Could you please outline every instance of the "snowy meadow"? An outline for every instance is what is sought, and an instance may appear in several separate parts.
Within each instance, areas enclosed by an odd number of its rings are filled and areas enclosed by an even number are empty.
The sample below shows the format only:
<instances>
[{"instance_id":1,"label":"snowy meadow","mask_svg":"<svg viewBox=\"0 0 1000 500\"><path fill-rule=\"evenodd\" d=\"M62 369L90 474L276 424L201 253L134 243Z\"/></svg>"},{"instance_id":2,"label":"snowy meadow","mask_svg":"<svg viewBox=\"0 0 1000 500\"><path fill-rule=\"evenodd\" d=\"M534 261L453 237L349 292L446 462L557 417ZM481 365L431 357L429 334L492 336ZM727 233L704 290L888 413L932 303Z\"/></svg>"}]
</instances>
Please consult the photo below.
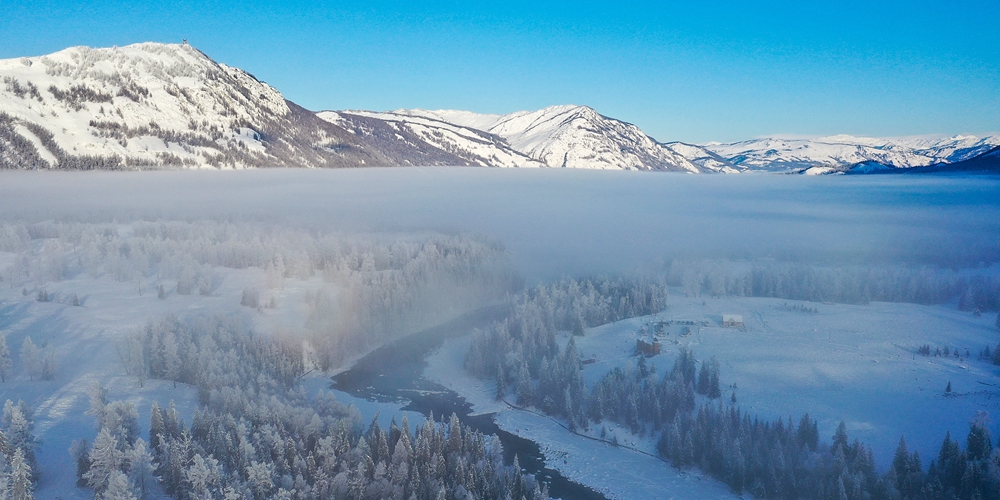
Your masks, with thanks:
<instances>
[{"instance_id":1,"label":"snowy meadow","mask_svg":"<svg viewBox=\"0 0 1000 500\"><path fill-rule=\"evenodd\" d=\"M434 498L545 498L547 486L504 461L498 440L447 418L419 423L398 404L362 401L330 388L327 380L379 346L485 306L506 304L507 317L445 344L431 359L428 376L474 403L474 411L495 412L501 429L536 440L556 469L559 453L616 445L615 453L647 453L642 471L664 478L630 489L595 471L599 464L563 459L563 473L613 499L655 495L695 498L745 493L761 498L890 498L917 494L966 497L1000 486L999 452L994 452L1000 389L997 318L1000 296L1000 179L990 176L803 177L770 175L696 176L657 173L457 168L122 172L3 172L0 176L0 401L10 400L0 429L7 436L0 468L8 489L32 486L37 498ZM929 468L947 431L961 443L965 481ZM691 321L661 336L655 355L635 356L636 343L654 321ZM781 441L787 473L776 464L749 464L749 446L772 449ZM901 434L920 455L892 459ZM742 335L721 324L723 314L742 314ZM854 445L830 439L843 421ZM722 443L697 437L719 431ZM780 427L755 428L757 418Z\"/></svg>"}]
</instances>

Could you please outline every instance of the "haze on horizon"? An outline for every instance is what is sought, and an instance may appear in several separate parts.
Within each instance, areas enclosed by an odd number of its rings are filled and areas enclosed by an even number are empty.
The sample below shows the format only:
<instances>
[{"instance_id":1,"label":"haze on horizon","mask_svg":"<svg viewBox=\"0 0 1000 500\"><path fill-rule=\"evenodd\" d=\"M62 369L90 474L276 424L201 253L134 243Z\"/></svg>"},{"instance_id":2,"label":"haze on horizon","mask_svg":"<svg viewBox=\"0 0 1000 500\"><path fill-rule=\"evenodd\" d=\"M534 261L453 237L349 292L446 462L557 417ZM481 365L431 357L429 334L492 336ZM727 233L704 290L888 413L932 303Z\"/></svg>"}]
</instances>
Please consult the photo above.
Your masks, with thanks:
<instances>
[{"instance_id":1,"label":"haze on horizon","mask_svg":"<svg viewBox=\"0 0 1000 500\"><path fill-rule=\"evenodd\" d=\"M184 38L218 61L242 68L281 90L286 97L310 109L461 109L489 113L502 113L566 103L582 104L635 124L660 141L727 142L766 136L851 134L880 137L937 134L989 134L999 131L1000 101L1000 33L989 23L1000 15L1000 5L990 1L845 3L836 8L788 1L734 2L711 6L655 3L560 5L520 2L491 5L439 2L402 5L386 2L326 7L304 2L219 2L207 5L186 0L137 4L102 0L81 5L60 0L11 0L0 23L0 58L40 55L78 45L107 47L144 41L179 42Z\"/></svg>"}]
</instances>

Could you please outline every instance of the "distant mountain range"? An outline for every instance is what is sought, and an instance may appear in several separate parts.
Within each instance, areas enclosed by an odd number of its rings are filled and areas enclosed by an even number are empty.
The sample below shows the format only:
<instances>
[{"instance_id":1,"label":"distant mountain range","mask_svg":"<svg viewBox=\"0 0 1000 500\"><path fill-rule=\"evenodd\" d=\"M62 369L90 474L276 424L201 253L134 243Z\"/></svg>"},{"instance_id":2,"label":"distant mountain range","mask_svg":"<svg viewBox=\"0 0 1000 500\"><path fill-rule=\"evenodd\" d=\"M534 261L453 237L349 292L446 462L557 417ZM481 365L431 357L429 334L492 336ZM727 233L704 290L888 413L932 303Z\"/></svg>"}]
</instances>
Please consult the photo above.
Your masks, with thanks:
<instances>
[{"instance_id":1,"label":"distant mountain range","mask_svg":"<svg viewBox=\"0 0 1000 500\"><path fill-rule=\"evenodd\" d=\"M284 98L278 91L244 71L221 64L189 45L147 43L104 49L73 47L47 56L0 60L0 169L116 169L407 166L428 165L573 168L717 173L772 172L818 174L840 173L935 172L954 170L997 170L1000 136L880 139L839 136L805 139L764 138L728 144L713 143L702 145L655 141L635 125L602 115L587 106L565 105L499 115L450 110L324 111L313 113Z\"/></svg>"},{"instance_id":2,"label":"distant mountain range","mask_svg":"<svg viewBox=\"0 0 1000 500\"><path fill-rule=\"evenodd\" d=\"M708 143L707 148L734 163L749 169L814 174L837 173L855 170L859 173L956 163L984 154L1000 145L1000 136L990 136L983 138L971 136L959 136L940 138L870 138L840 135L836 136L804 139L763 138L727 144Z\"/></svg>"}]
</instances>

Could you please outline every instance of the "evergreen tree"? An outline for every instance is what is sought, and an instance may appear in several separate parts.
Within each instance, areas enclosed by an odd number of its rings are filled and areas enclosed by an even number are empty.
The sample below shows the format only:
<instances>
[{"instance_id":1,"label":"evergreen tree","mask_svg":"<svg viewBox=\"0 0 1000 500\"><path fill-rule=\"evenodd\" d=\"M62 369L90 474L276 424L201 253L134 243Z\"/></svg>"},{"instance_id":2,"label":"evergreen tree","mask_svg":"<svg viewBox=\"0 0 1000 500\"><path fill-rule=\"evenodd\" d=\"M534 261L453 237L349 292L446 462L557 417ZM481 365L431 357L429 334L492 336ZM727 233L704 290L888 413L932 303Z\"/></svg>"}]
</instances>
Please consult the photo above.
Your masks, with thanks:
<instances>
[{"instance_id":1,"label":"evergreen tree","mask_svg":"<svg viewBox=\"0 0 1000 500\"><path fill-rule=\"evenodd\" d=\"M21 450L23 458L28 465L30 469L34 469L36 464L35 459L35 451L38 445L33 432L33 422L30 408L26 407L23 402L15 404L8 399L3 406L3 421L5 428L3 448L8 457L12 457L15 450Z\"/></svg>"},{"instance_id":2,"label":"evergreen tree","mask_svg":"<svg viewBox=\"0 0 1000 500\"><path fill-rule=\"evenodd\" d=\"M128 474L129 481L134 487L138 500L146 500L153 492L157 481L155 475L155 467L152 456L148 450L145 441L139 437L132 448L127 454L126 458L129 465Z\"/></svg>"},{"instance_id":3,"label":"evergreen tree","mask_svg":"<svg viewBox=\"0 0 1000 500\"><path fill-rule=\"evenodd\" d=\"M697 378L697 393L704 395L708 395L710 384L710 377L711 379L709 364L708 360L703 360Z\"/></svg>"},{"instance_id":4,"label":"evergreen tree","mask_svg":"<svg viewBox=\"0 0 1000 500\"><path fill-rule=\"evenodd\" d=\"M184 472L184 478L191 494L195 498L213 498L213 492L217 487L220 480L219 462L212 457L204 458L199 454L195 454L192 459L190 464Z\"/></svg>"},{"instance_id":5,"label":"evergreen tree","mask_svg":"<svg viewBox=\"0 0 1000 500\"><path fill-rule=\"evenodd\" d=\"M10 352L7 341L5 332L0 332L0 382L5 382L8 375L9 376L12 364Z\"/></svg>"},{"instance_id":6,"label":"evergreen tree","mask_svg":"<svg viewBox=\"0 0 1000 500\"><path fill-rule=\"evenodd\" d=\"M26 459L22 449L19 448L14 450L10 463L11 469L9 481L10 483L10 500L33 500L32 468Z\"/></svg>"},{"instance_id":7,"label":"evergreen tree","mask_svg":"<svg viewBox=\"0 0 1000 500\"><path fill-rule=\"evenodd\" d=\"M958 442L951 439L950 432L947 432L939 453L936 465L936 475L944 492L951 490L956 491L960 487L962 478L965 472L966 462L966 456L961 450Z\"/></svg>"},{"instance_id":8,"label":"evergreen tree","mask_svg":"<svg viewBox=\"0 0 1000 500\"><path fill-rule=\"evenodd\" d=\"M90 460L89 456L90 450L90 446L86 439L73 440L69 452L76 465L77 486L84 487L88 485L85 477L90 468Z\"/></svg>"},{"instance_id":9,"label":"evergreen tree","mask_svg":"<svg viewBox=\"0 0 1000 500\"><path fill-rule=\"evenodd\" d=\"M20 352L21 361L24 368L30 379L33 379L40 375L41 364L39 355L39 351L37 347L32 341L30 337L25 337Z\"/></svg>"},{"instance_id":10,"label":"evergreen tree","mask_svg":"<svg viewBox=\"0 0 1000 500\"><path fill-rule=\"evenodd\" d=\"M496 400L500 401L505 397L506 391L506 382L504 376L504 369L497 370L496 383Z\"/></svg>"},{"instance_id":11,"label":"evergreen tree","mask_svg":"<svg viewBox=\"0 0 1000 500\"><path fill-rule=\"evenodd\" d=\"M107 481L107 487L102 496L100 496L101 500L137 500L133 493L132 488L126 475L119 470L112 470ZM208 498L206 497L197 497L200 498Z\"/></svg>"},{"instance_id":12,"label":"evergreen tree","mask_svg":"<svg viewBox=\"0 0 1000 500\"><path fill-rule=\"evenodd\" d=\"M708 396L713 399L716 399L722 396L719 377L720 367L719 362L715 356L712 356L710 363L709 378Z\"/></svg>"},{"instance_id":13,"label":"evergreen tree","mask_svg":"<svg viewBox=\"0 0 1000 500\"><path fill-rule=\"evenodd\" d=\"M103 428L95 439L93 447L89 455L91 465L84 477L88 486L95 490L97 494L102 494L109 485L109 481L113 472L119 471L124 459L123 455L119 448L119 441L107 428Z\"/></svg>"},{"instance_id":14,"label":"evergreen tree","mask_svg":"<svg viewBox=\"0 0 1000 500\"><path fill-rule=\"evenodd\" d=\"M818 446L818 426L816 422L811 420L808 413L802 416L798 426L797 435L798 442L800 447L804 447L812 451L816 451ZM842 441L846 444L846 429ZM841 429L838 426L838 434ZM791 422L788 427L791 428Z\"/></svg>"},{"instance_id":15,"label":"evergreen tree","mask_svg":"<svg viewBox=\"0 0 1000 500\"><path fill-rule=\"evenodd\" d=\"M969 461L978 461L987 459L990 455L992 451L992 444L989 430L982 419L978 419L971 424L969 433L967 437L967 443L966 448Z\"/></svg>"},{"instance_id":16,"label":"evergreen tree","mask_svg":"<svg viewBox=\"0 0 1000 500\"><path fill-rule=\"evenodd\" d=\"M835 449L838 447L846 453L848 449L848 441L849 439L846 430L845 422L841 421L832 439L832 448ZM901 443L902 447L905 452L905 442Z\"/></svg>"},{"instance_id":17,"label":"evergreen tree","mask_svg":"<svg viewBox=\"0 0 1000 500\"><path fill-rule=\"evenodd\" d=\"M154 453L158 454L165 430L165 426L163 413L156 401L154 401L151 406L150 429L149 433L150 445Z\"/></svg>"}]
</instances>

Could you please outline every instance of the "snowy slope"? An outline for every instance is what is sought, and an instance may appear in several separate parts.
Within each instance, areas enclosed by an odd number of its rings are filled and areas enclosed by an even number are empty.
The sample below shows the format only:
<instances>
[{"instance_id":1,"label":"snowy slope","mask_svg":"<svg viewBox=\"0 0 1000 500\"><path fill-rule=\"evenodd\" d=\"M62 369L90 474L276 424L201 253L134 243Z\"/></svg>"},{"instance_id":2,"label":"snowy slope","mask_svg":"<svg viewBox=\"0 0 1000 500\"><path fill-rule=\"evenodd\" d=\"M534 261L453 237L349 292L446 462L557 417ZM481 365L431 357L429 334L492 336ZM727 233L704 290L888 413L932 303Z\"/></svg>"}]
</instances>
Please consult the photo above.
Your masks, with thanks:
<instances>
[{"instance_id":1,"label":"snowy slope","mask_svg":"<svg viewBox=\"0 0 1000 500\"><path fill-rule=\"evenodd\" d=\"M119 169L201 167L241 168L274 166L289 167L318 167L463 164L464 159L416 139L387 134L364 137L324 120L285 99L278 91L241 70L217 63L192 46L146 43L107 49L73 47L47 56L0 60L0 168ZM385 124L376 123L375 130L386 130Z\"/></svg>"},{"instance_id":2,"label":"snowy slope","mask_svg":"<svg viewBox=\"0 0 1000 500\"><path fill-rule=\"evenodd\" d=\"M746 170L739 166L734 164L725 158L701 146L694 145L680 142L672 142L661 145L686 158L704 171L726 173L739 173Z\"/></svg>"},{"instance_id":3,"label":"snowy slope","mask_svg":"<svg viewBox=\"0 0 1000 500\"><path fill-rule=\"evenodd\" d=\"M809 169L808 173L841 171L858 163L870 163L899 168L921 167L939 163L951 163L971 158L983 153L1000 144L1000 136L991 136L980 138L972 136L896 138L874 138L837 135L810 139L764 138L725 144L711 143L704 147L736 164L753 169L769 171L783 171Z\"/></svg>"},{"instance_id":4,"label":"snowy slope","mask_svg":"<svg viewBox=\"0 0 1000 500\"><path fill-rule=\"evenodd\" d=\"M356 134L374 139L378 122L383 122L388 126L383 128L396 140L411 138L416 144L425 143L464 160L458 165L471 166L504 167L543 167L542 163L514 150L504 139L487 132L432 117L411 116L393 112L352 111L324 111L317 113L320 118L349 130Z\"/></svg>"},{"instance_id":5,"label":"snowy slope","mask_svg":"<svg viewBox=\"0 0 1000 500\"><path fill-rule=\"evenodd\" d=\"M741 170L724 159L701 147L679 143L661 144L644 133L635 125L604 116L588 106L562 105L549 107L535 111L522 111L504 115L482 114L451 110L396 110L395 115L408 115L414 118L431 118L481 130L505 138L512 148L551 167L627 170L678 171L691 173L714 172L734 172Z\"/></svg>"},{"instance_id":6,"label":"snowy slope","mask_svg":"<svg viewBox=\"0 0 1000 500\"><path fill-rule=\"evenodd\" d=\"M1000 136L993 135L981 138L973 136L957 136L940 139L925 147L922 150L934 155L938 159L949 163L953 163L973 158L983 154L1000 145Z\"/></svg>"}]
</instances>

